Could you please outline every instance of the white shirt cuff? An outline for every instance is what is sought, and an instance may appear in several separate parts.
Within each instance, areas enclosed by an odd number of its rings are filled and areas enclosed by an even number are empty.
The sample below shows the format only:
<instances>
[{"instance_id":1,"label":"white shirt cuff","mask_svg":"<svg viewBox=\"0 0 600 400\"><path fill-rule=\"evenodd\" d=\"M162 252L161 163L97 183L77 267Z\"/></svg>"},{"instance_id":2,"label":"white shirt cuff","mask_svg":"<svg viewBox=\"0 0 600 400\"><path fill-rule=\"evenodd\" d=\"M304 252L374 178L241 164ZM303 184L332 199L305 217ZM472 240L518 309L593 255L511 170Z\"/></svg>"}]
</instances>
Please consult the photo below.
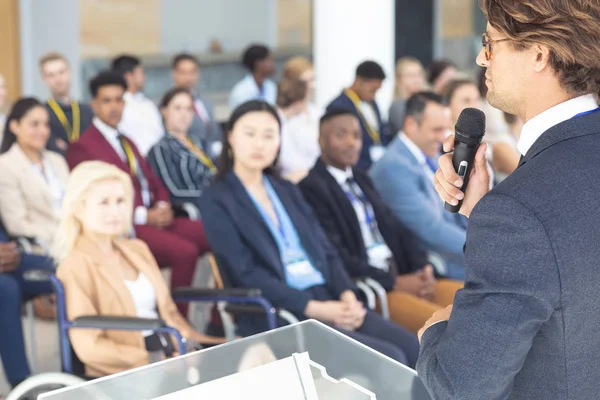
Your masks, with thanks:
<instances>
[{"instance_id":1,"label":"white shirt cuff","mask_svg":"<svg viewBox=\"0 0 600 400\"><path fill-rule=\"evenodd\" d=\"M139 206L135 208L134 215L134 224L139 225L146 225L147 221L147 215L148 211L146 207L142 206Z\"/></svg>"}]
</instances>

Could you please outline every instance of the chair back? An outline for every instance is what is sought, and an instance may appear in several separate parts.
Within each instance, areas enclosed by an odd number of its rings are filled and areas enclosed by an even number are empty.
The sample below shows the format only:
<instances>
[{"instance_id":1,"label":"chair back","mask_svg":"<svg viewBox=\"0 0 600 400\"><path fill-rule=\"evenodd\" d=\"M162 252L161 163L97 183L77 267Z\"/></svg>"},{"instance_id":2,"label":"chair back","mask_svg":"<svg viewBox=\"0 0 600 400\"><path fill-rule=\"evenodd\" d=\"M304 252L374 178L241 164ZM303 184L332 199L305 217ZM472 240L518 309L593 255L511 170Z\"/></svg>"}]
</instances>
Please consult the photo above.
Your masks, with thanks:
<instances>
[{"instance_id":1,"label":"chair back","mask_svg":"<svg viewBox=\"0 0 600 400\"><path fill-rule=\"evenodd\" d=\"M231 281L227 272L226 265L224 261L216 256L213 252L209 256L209 260L212 272L215 279L216 284L217 288L221 289L234 288L234 286Z\"/></svg>"}]
</instances>

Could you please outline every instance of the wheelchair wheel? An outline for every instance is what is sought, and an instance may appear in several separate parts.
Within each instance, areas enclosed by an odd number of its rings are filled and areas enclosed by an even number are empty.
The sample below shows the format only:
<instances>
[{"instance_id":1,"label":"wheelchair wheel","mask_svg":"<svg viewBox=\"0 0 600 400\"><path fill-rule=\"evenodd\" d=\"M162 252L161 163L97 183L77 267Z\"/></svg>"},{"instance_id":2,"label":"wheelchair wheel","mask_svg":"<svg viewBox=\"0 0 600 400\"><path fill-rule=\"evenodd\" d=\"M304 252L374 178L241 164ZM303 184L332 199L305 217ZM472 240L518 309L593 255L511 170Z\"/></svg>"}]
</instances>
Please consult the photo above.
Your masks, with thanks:
<instances>
[{"instance_id":1,"label":"wheelchair wheel","mask_svg":"<svg viewBox=\"0 0 600 400\"><path fill-rule=\"evenodd\" d=\"M37 400L39 395L70 386L79 384L86 381L73 375L62 373L43 373L41 374L32 376L15 387L6 398L6 400Z\"/></svg>"}]
</instances>

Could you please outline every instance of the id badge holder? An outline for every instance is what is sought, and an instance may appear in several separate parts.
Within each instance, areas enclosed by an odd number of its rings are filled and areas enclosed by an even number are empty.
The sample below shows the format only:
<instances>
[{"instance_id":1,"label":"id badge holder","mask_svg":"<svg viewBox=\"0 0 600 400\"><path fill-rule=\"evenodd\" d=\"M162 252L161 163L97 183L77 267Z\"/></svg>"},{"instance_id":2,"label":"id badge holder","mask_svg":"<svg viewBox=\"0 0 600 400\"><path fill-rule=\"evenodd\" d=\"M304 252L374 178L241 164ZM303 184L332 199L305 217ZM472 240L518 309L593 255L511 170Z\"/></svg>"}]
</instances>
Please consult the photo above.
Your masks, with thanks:
<instances>
[{"instance_id":1,"label":"id badge holder","mask_svg":"<svg viewBox=\"0 0 600 400\"><path fill-rule=\"evenodd\" d=\"M386 148L381 145L373 145L369 150L370 156L373 163L377 162L384 154L385 153L385 149Z\"/></svg>"}]
</instances>

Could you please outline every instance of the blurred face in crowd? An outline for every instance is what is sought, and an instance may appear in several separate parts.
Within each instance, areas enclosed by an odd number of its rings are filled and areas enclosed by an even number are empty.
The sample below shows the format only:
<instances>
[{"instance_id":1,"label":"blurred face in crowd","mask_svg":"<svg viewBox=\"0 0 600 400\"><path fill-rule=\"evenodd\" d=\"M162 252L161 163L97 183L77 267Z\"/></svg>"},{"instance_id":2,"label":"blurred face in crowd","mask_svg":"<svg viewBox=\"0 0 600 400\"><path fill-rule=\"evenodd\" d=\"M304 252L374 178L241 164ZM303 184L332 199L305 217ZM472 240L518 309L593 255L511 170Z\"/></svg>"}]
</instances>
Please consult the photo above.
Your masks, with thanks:
<instances>
[{"instance_id":1,"label":"blurred face in crowd","mask_svg":"<svg viewBox=\"0 0 600 400\"><path fill-rule=\"evenodd\" d=\"M453 123L456 123L461 112L466 108L474 108L481 109L481 97L478 89L475 84L465 84L456 89L450 101L449 107L450 107Z\"/></svg>"},{"instance_id":2,"label":"blurred face in crowd","mask_svg":"<svg viewBox=\"0 0 600 400\"><path fill-rule=\"evenodd\" d=\"M250 171L263 170L271 166L274 162L278 154L280 146L280 127L275 117L266 111L256 111L247 113L238 119L229 135L228 140L233 154L234 164L234 168L242 168Z\"/></svg>"},{"instance_id":3,"label":"blurred face in crowd","mask_svg":"<svg viewBox=\"0 0 600 400\"><path fill-rule=\"evenodd\" d=\"M357 77L353 86L354 90L362 101L368 102L372 102L375 100L376 94L381 87L383 81L378 79L368 79Z\"/></svg>"},{"instance_id":4,"label":"blurred face in crowd","mask_svg":"<svg viewBox=\"0 0 600 400\"><path fill-rule=\"evenodd\" d=\"M319 143L321 148L322 158L325 163L339 169L344 170L355 165L358 161L362 145L362 133L359 121L355 116L350 114L337 116L323 123L320 129Z\"/></svg>"},{"instance_id":5,"label":"blurred face in crowd","mask_svg":"<svg viewBox=\"0 0 600 400\"><path fill-rule=\"evenodd\" d=\"M186 134L190 126L191 126L194 114L193 101L191 95L187 93L179 93L171 99L168 105L161 110L165 123L165 127L169 133L181 133Z\"/></svg>"},{"instance_id":6,"label":"blurred face in crowd","mask_svg":"<svg viewBox=\"0 0 600 400\"><path fill-rule=\"evenodd\" d=\"M173 68L172 73L172 77L176 88L177 87L182 87L190 91L195 91L199 80L200 74L198 66L194 61L184 59L177 63L177 65Z\"/></svg>"},{"instance_id":7,"label":"blurred face in crowd","mask_svg":"<svg viewBox=\"0 0 600 400\"><path fill-rule=\"evenodd\" d=\"M5 103L6 99L7 91L5 78L0 74L0 109L2 108Z\"/></svg>"},{"instance_id":8,"label":"blurred face in crowd","mask_svg":"<svg viewBox=\"0 0 600 400\"><path fill-rule=\"evenodd\" d=\"M143 90L145 83L145 73L142 65L137 65L132 72L125 74L125 78L127 82L128 86L128 91L135 93Z\"/></svg>"},{"instance_id":9,"label":"blurred face in crowd","mask_svg":"<svg viewBox=\"0 0 600 400\"><path fill-rule=\"evenodd\" d=\"M425 109L420 118L408 116L406 120L404 131L407 136L428 156L432 158L438 157L440 154L446 131L451 126L450 113L447 107L433 102L427 102Z\"/></svg>"},{"instance_id":10,"label":"blurred face in crowd","mask_svg":"<svg viewBox=\"0 0 600 400\"><path fill-rule=\"evenodd\" d=\"M308 101L312 101L314 97L314 95L316 80L315 73L314 69L309 69L305 71L300 75L299 79L306 83L307 87L306 100Z\"/></svg>"},{"instance_id":11,"label":"blurred face in crowd","mask_svg":"<svg viewBox=\"0 0 600 400\"><path fill-rule=\"evenodd\" d=\"M448 83L456 77L457 71L455 67L449 66L444 70L433 84L432 90L437 94L441 94Z\"/></svg>"},{"instance_id":12,"label":"blurred face in crowd","mask_svg":"<svg viewBox=\"0 0 600 400\"><path fill-rule=\"evenodd\" d=\"M396 77L397 81L400 86L400 91L407 98L416 93L425 89L425 77L423 69L420 64L414 62L410 62L405 64L400 72L400 75Z\"/></svg>"},{"instance_id":13,"label":"blurred face in crowd","mask_svg":"<svg viewBox=\"0 0 600 400\"><path fill-rule=\"evenodd\" d=\"M71 73L69 65L62 58L44 63L41 68L42 76L43 81L48 87L53 97L68 97L69 95L71 78Z\"/></svg>"},{"instance_id":14,"label":"blurred face in crowd","mask_svg":"<svg viewBox=\"0 0 600 400\"><path fill-rule=\"evenodd\" d=\"M269 77L275 74L276 68L275 61L273 57L272 53L269 53L265 59L256 62L256 70L261 76L265 77Z\"/></svg>"},{"instance_id":15,"label":"blurred face in crowd","mask_svg":"<svg viewBox=\"0 0 600 400\"><path fill-rule=\"evenodd\" d=\"M10 122L10 130L15 134L17 142L21 148L32 151L36 151L38 152L44 150L47 142L50 136L49 119L48 111L42 106L36 106L28 112L19 120L14 120Z\"/></svg>"},{"instance_id":16,"label":"blurred face in crowd","mask_svg":"<svg viewBox=\"0 0 600 400\"><path fill-rule=\"evenodd\" d=\"M95 115L104 123L116 129L121 119L124 107L124 98L123 100L124 91L122 87L118 85L107 85L99 88L97 95L92 101L91 105Z\"/></svg>"},{"instance_id":17,"label":"blurred face in crowd","mask_svg":"<svg viewBox=\"0 0 600 400\"><path fill-rule=\"evenodd\" d=\"M477 64L487 68L485 75L488 90L487 99L491 106L518 116L526 100L524 94L530 92L532 82L536 82L534 65L536 58L534 46L529 50L519 52L513 49L509 41L496 42L507 37L495 29L488 22L487 33L490 40L495 41L491 45L491 60L486 60L483 47L477 57Z\"/></svg>"},{"instance_id":18,"label":"blurred face in crowd","mask_svg":"<svg viewBox=\"0 0 600 400\"><path fill-rule=\"evenodd\" d=\"M108 236L112 238L122 235L125 231L129 223L127 220L129 214L128 207L128 203L126 199L126 192L121 181L114 179L111 179L97 182L91 185L84 202L77 213L77 217L83 228L83 232L89 235L100 236Z\"/></svg>"}]
</instances>

